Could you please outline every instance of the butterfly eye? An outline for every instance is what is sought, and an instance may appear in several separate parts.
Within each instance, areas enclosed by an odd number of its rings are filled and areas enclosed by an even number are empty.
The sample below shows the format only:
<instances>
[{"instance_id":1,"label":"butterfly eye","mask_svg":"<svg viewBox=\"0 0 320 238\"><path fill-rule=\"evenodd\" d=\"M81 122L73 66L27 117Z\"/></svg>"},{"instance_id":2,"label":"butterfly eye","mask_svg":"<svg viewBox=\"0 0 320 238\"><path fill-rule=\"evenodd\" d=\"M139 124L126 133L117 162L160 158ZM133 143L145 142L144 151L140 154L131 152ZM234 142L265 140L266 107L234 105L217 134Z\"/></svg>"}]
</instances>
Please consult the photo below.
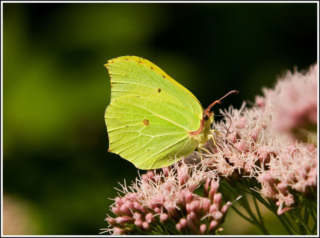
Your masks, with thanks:
<instances>
[{"instance_id":1,"label":"butterfly eye","mask_svg":"<svg viewBox=\"0 0 320 238\"><path fill-rule=\"evenodd\" d=\"M158 93L162 92L161 91L160 87L159 89L158 87Z\"/></svg>"}]
</instances>

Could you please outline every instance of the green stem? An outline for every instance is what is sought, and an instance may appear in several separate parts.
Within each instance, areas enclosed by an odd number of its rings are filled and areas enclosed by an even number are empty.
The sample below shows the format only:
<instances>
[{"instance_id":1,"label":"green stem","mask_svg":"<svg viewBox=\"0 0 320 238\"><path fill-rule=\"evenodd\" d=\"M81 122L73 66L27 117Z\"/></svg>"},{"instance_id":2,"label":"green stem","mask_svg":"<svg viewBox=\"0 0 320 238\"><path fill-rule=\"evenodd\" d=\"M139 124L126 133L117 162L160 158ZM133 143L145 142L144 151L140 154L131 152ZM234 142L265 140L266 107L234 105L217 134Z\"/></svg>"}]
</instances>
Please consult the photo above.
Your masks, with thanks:
<instances>
[{"instance_id":1,"label":"green stem","mask_svg":"<svg viewBox=\"0 0 320 238\"><path fill-rule=\"evenodd\" d=\"M259 218L261 224L262 223L263 225L264 222L259 209L255 196L251 196L253 197L254 204Z\"/></svg>"},{"instance_id":2,"label":"green stem","mask_svg":"<svg viewBox=\"0 0 320 238\"><path fill-rule=\"evenodd\" d=\"M285 219L283 219L282 215L278 215L276 214L277 217L285 228L290 235L296 234L296 232L291 230L290 228L285 221Z\"/></svg>"},{"instance_id":3,"label":"green stem","mask_svg":"<svg viewBox=\"0 0 320 238\"><path fill-rule=\"evenodd\" d=\"M244 215L237 209L233 206L232 207L232 208L236 213L249 222L253 224L254 224L252 220L249 218L248 218Z\"/></svg>"},{"instance_id":4,"label":"green stem","mask_svg":"<svg viewBox=\"0 0 320 238\"><path fill-rule=\"evenodd\" d=\"M317 226L317 222L315 222L312 230L312 234L316 234Z\"/></svg>"},{"instance_id":5,"label":"green stem","mask_svg":"<svg viewBox=\"0 0 320 238\"><path fill-rule=\"evenodd\" d=\"M250 216L253 221L254 224L260 229L263 234L268 235L269 235L269 233L266 229L263 224L260 223L253 213L248 202L247 198L245 194L243 194L244 198L244 199L241 200L241 201L243 205L243 206Z\"/></svg>"},{"instance_id":6,"label":"green stem","mask_svg":"<svg viewBox=\"0 0 320 238\"><path fill-rule=\"evenodd\" d=\"M304 211L305 212L304 215L304 222L307 226L308 227L309 220L310 214L308 210L308 208L309 207L305 206ZM311 232L310 234L312 234Z\"/></svg>"},{"instance_id":7,"label":"green stem","mask_svg":"<svg viewBox=\"0 0 320 238\"><path fill-rule=\"evenodd\" d=\"M250 194L252 196L251 192L247 190L250 186L246 183L248 182L247 180L243 180L242 183L235 182L238 184L232 188L238 193L236 194L242 194L243 198L240 199L239 202L244 208L249 215L252 220L252 224L256 225L261 231L264 235L269 234L269 233L262 223L260 223L258 219L255 216L251 209L247 198L246 193ZM242 192L242 193L240 192L241 190Z\"/></svg>"},{"instance_id":8,"label":"green stem","mask_svg":"<svg viewBox=\"0 0 320 238\"><path fill-rule=\"evenodd\" d=\"M299 223L301 227L301 229L300 229L302 234L306 235L306 231L308 231L311 235L312 233L312 232L308 226L308 223L307 225L303 219L302 220L301 214L300 212L300 214L296 214L299 221Z\"/></svg>"},{"instance_id":9,"label":"green stem","mask_svg":"<svg viewBox=\"0 0 320 238\"><path fill-rule=\"evenodd\" d=\"M164 227L167 227L165 228L171 231L171 233L167 233L171 235L176 234L181 235L181 233L177 230L176 230L175 226L173 229L173 225L170 221L170 223L164 224Z\"/></svg>"}]
</instances>

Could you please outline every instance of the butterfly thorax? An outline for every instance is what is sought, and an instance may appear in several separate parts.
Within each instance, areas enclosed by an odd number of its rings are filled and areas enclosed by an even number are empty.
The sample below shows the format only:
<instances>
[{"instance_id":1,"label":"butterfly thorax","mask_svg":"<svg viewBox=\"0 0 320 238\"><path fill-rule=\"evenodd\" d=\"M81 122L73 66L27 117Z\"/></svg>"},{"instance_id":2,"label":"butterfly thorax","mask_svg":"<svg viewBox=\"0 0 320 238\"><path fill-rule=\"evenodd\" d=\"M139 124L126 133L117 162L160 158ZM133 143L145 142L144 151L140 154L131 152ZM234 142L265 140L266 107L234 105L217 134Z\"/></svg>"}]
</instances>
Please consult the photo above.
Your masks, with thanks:
<instances>
[{"instance_id":1,"label":"butterfly thorax","mask_svg":"<svg viewBox=\"0 0 320 238\"><path fill-rule=\"evenodd\" d=\"M213 124L213 118L214 114L212 113L205 121L204 117L201 122L201 125L198 131L192 132L190 132L190 134L194 140L196 140L199 144L203 144L208 141L210 133L211 127L212 122Z\"/></svg>"}]
</instances>

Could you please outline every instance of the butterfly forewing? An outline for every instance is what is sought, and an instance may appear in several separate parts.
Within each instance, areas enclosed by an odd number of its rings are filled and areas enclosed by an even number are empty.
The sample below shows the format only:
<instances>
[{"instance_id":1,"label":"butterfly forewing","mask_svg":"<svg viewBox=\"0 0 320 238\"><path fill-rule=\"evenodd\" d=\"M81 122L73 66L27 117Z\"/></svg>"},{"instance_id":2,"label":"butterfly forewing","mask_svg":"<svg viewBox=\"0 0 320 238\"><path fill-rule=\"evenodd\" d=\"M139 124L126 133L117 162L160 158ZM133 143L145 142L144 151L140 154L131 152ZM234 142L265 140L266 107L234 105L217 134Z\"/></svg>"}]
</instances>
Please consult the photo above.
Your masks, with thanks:
<instances>
[{"instance_id":1,"label":"butterfly forewing","mask_svg":"<svg viewBox=\"0 0 320 238\"><path fill-rule=\"evenodd\" d=\"M202 119L203 109L200 103L192 93L175 81L168 75L158 67L149 61L138 57L130 56L123 57L119 57L108 61L107 67L111 78L111 102L123 96L149 96L153 98L160 98L168 100L185 108L197 116L200 120Z\"/></svg>"}]
</instances>

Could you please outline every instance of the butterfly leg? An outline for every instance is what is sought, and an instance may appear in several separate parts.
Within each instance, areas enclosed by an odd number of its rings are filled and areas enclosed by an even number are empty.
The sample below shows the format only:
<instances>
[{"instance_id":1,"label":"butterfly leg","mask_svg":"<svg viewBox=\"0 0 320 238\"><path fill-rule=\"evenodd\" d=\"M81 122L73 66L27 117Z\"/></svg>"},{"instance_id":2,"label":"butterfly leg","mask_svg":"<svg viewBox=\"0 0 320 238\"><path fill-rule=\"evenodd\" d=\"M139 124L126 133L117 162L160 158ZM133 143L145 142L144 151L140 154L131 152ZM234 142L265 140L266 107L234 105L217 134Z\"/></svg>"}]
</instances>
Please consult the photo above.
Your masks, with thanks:
<instances>
[{"instance_id":1,"label":"butterfly leg","mask_svg":"<svg viewBox=\"0 0 320 238\"><path fill-rule=\"evenodd\" d=\"M199 151L202 150L208 153L208 154L212 154L209 150L205 148L203 144L200 144L198 148Z\"/></svg>"},{"instance_id":2,"label":"butterfly leg","mask_svg":"<svg viewBox=\"0 0 320 238\"><path fill-rule=\"evenodd\" d=\"M197 149L199 155L201 160L203 160L202 156L201 151L202 150L208 153L209 154L211 154L211 152L205 148L203 144L199 144L199 145Z\"/></svg>"},{"instance_id":3,"label":"butterfly leg","mask_svg":"<svg viewBox=\"0 0 320 238\"><path fill-rule=\"evenodd\" d=\"M222 136L222 134L218 132L219 131L212 129L214 130L210 130L211 133L213 133L208 136L210 140L211 137L213 142L213 143L216 148L222 153L224 152L219 148L213 135L214 133Z\"/></svg>"},{"instance_id":4,"label":"butterfly leg","mask_svg":"<svg viewBox=\"0 0 320 238\"><path fill-rule=\"evenodd\" d=\"M221 133L220 133L216 130L210 130L210 131L212 134L208 135L209 140L212 139L213 141L214 146L222 153L224 152L219 148L213 135L214 132L215 133L219 135L221 135ZM203 158L202 157L201 151L200 153L201 150L204 151L209 154L212 154L209 150L204 147L205 144L199 144L199 145L197 149L198 152L202 161Z\"/></svg>"}]
</instances>

